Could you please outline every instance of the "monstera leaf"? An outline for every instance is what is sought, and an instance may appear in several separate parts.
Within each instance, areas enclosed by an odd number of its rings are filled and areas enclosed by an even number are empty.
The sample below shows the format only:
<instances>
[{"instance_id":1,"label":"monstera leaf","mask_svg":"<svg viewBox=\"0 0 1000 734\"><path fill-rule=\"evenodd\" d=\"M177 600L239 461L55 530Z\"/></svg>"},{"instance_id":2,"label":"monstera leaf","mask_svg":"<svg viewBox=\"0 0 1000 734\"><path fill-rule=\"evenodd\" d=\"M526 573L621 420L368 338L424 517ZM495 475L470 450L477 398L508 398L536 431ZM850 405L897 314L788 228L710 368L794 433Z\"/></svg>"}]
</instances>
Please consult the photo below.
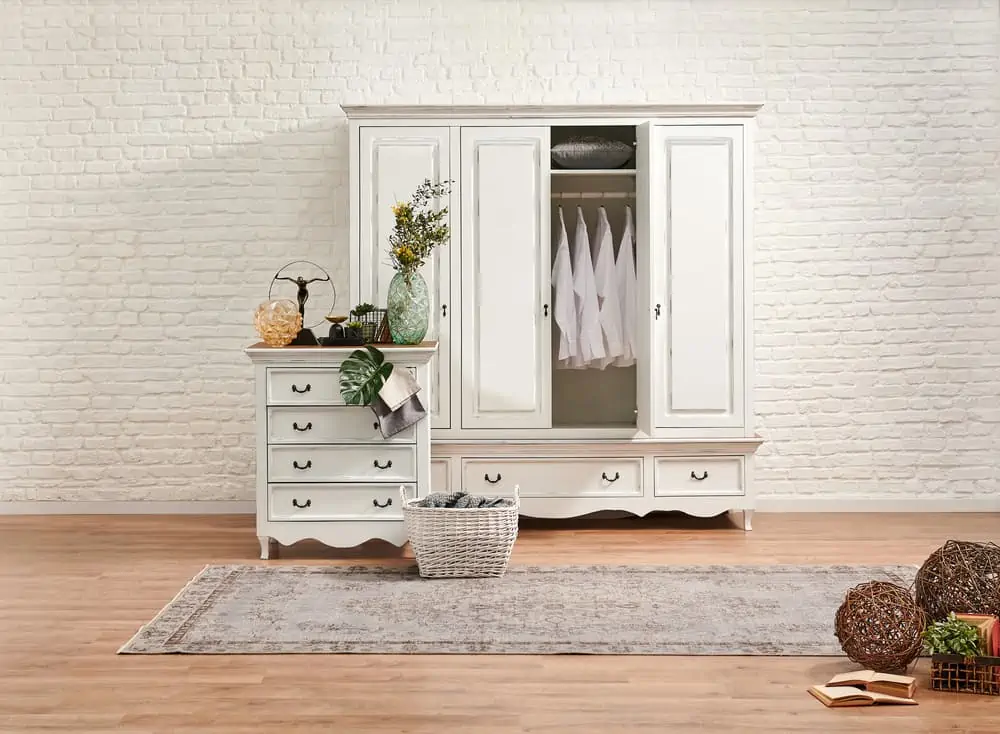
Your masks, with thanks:
<instances>
[{"instance_id":1,"label":"monstera leaf","mask_svg":"<svg viewBox=\"0 0 1000 734\"><path fill-rule=\"evenodd\" d=\"M341 395L348 405L370 405L392 371L393 365L385 361L384 353L368 344L364 349L355 350L340 366L340 385Z\"/></svg>"}]
</instances>

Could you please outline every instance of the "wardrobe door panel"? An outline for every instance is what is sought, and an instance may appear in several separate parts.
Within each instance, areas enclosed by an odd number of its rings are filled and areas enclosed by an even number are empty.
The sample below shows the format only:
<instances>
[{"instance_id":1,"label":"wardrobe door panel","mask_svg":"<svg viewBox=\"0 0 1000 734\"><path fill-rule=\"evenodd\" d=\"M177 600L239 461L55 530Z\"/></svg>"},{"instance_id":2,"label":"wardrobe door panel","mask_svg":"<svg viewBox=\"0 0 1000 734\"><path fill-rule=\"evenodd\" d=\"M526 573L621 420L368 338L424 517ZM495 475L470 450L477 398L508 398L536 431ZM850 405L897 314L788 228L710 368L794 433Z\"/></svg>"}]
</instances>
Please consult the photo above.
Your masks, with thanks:
<instances>
[{"instance_id":1,"label":"wardrobe door panel","mask_svg":"<svg viewBox=\"0 0 1000 734\"><path fill-rule=\"evenodd\" d=\"M389 285L395 273L388 258L389 238L394 228L393 203L407 201L426 178L434 182L449 180L451 176L450 145L450 127L360 127L360 178L361 300L382 308L386 307ZM451 424L451 333L448 312L451 308L451 242L436 249L421 271L428 284L430 295L430 319L426 341L439 341L439 348L429 364L432 383L429 409L433 428L449 428ZM458 219L450 196L437 203L449 208L453 242L457 236ZM355 304L337 304L344 312Z\"/></svg>"},{"instance_id":2,"label":"wardrobe door panel","mask_svg":"<svg viewBox=\"0 0 1000 734\"><path fill-rule=\"evenodd\" d=\"M549 305L549 129L541 127L474 127L461 129L462 275L462 428L545 428L551 425L551 363Z\"/></svg>"},{"instance_id":3,"label":"wardrobe door panel","mask_svg":"<svg viewBox=\"0 0 1000 734\"><path fill-rule=\"evenodd\" d=\"M653 307L660 306L653 327L655 414L658 428L715 428L742 427L744 420L743 290L744 188L742 127L735 125L659 126L654 130L652 155L661 157L664 165L655 167L659 181L654 185L652 206L662 209L659 231L655 233Z\"/></svg>"}]
</instances>

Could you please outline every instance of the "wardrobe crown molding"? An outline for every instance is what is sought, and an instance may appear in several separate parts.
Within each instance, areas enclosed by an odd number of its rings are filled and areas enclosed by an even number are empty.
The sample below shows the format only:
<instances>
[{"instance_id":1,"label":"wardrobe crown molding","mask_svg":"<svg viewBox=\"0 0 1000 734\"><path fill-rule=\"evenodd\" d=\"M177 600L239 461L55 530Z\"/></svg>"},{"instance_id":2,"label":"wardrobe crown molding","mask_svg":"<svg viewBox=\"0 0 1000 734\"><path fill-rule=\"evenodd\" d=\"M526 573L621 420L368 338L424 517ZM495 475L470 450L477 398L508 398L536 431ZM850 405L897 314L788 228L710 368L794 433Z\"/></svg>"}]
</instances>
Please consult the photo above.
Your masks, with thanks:
<instances>
[{"instance_id":1,"label":"wardrobe crown molding","mask_svg":"<svg viewBox=\"0 0 1000 734\"><path fill-rule=\"evenodd\" d=\"M382 105L340 105L348 119L383 119L389 117L412 119L481 119L492 118L581 119L599 117L635 117L664 118L711 117L752 118L762 109L763 104L729 103L713 104L650 104L628 105Z\"/></svg>"}]
</instances>

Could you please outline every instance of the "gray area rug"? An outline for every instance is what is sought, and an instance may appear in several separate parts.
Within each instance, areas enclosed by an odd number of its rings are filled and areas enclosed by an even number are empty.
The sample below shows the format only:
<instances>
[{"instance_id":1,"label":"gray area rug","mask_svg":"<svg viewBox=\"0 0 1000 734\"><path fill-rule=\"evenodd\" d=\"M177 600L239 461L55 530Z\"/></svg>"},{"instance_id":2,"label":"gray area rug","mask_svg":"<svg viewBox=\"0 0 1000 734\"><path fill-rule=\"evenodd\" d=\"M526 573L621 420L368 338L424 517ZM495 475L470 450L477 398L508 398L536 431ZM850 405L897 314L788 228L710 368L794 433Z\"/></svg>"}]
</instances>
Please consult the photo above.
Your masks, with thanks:
<instances>
[{"instance_id":1,"label":"gray area rug","mask_svg":"<svg viewBox=\"0 0 1000 734\"><path fill-rule=\"evenodd\" d=\"M510 566L503 578L422 580L415 568L238 565L205 567L159 614L118 651L124 653L262 654L266 653L587 654L764 655L826 656L843 654L834 635L834 614L851 586L870 580L888 580L909 588L917 568L897 566Z\"/></svg>"}]
</instances>

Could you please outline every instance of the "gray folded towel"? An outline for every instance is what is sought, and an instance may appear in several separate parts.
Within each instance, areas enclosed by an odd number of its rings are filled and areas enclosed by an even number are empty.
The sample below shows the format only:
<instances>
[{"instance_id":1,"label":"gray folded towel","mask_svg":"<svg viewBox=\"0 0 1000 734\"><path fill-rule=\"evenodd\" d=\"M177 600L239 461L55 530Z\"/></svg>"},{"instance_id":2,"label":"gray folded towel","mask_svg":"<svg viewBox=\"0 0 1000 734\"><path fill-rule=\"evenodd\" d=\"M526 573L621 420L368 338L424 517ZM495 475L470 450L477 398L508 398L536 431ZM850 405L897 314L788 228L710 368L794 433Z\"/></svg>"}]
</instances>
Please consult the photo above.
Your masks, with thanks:
<instances>
[{"instance_id":1,"label":"gray folded towel","mask_svg":"<svg viewBox=\"0 0 1000 734\"><path fill-rule=\"evenodd\" d=\"M412 395L401 404L397 409L393 410L384 402L380 396L376 395L372 403L371 408L377 419L382 436L387 438L398 433L425 418L427 413L417 395Z\"/></svg>"},{"instance_id":2,"label":"gray folded towel","mask_svg":"<svg viewBox=\"0 0 1000 734\"><path fill-rule=\"evenodd\" d=\"M446 508L479 508L514 507L514 501L508 498L474 496L465 492L439 493L430 494L412 505L419 507Z\"/></svg>"}]
</instances>

